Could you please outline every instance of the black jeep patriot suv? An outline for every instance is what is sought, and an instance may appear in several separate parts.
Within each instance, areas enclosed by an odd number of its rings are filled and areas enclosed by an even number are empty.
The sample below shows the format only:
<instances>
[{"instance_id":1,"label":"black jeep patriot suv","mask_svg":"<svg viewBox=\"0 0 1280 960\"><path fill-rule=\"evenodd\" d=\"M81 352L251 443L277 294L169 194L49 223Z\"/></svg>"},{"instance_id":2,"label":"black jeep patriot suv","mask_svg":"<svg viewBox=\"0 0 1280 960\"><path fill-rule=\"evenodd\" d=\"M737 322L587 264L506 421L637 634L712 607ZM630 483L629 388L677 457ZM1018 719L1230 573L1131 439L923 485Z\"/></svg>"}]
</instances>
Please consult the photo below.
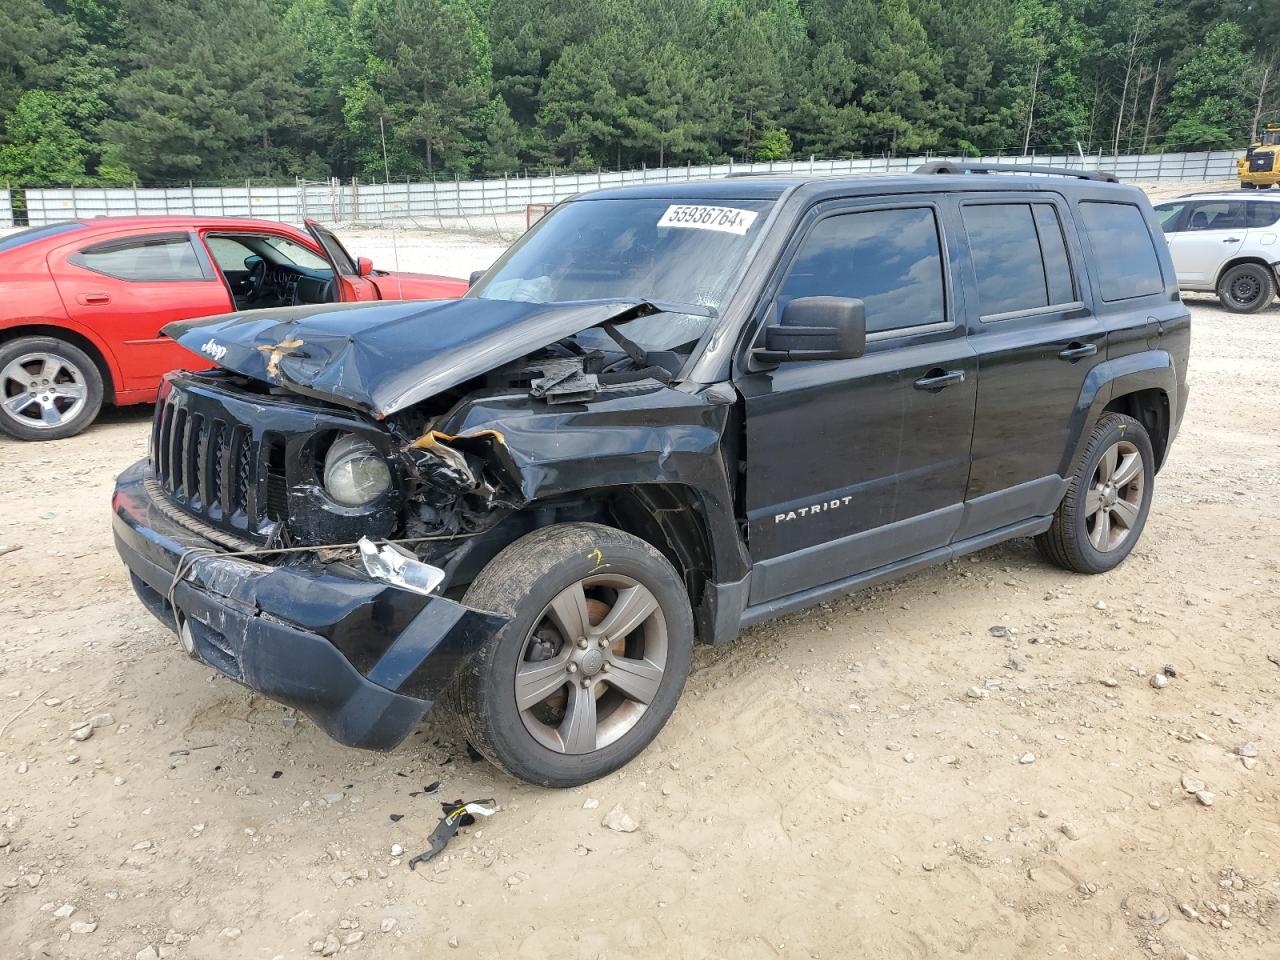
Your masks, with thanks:
<instances>
[{"instance_id":1,"label":"black jeep patriot suv","mask_svg":"<svg viewBox=\"0 0 1280 960\"><path fill-rule=\"evenodd\" d=\"M288 307L175 324L166 333L220 363L213 372L169 374L157 405L150 457L122 473L113 500L115 541L143 603L176 631L187 652L232 678L302 711L342 743L385 750L398 744L438 699L453 705L469 742L492 762L528 781L565 787L598 778L638 755L670 717L688 675L693 642L728 643L746 626L1012 538L1034 536L1048 560L1081 574L1109 571L1133 549L1149 512L1154 483L1186 408L1189 323L1159 226L1140 190L1069 170L933 165L907 177L813 179L750 178L600 191L562 203L500 258L460 301Z\"/></svg>"}]
</instances>

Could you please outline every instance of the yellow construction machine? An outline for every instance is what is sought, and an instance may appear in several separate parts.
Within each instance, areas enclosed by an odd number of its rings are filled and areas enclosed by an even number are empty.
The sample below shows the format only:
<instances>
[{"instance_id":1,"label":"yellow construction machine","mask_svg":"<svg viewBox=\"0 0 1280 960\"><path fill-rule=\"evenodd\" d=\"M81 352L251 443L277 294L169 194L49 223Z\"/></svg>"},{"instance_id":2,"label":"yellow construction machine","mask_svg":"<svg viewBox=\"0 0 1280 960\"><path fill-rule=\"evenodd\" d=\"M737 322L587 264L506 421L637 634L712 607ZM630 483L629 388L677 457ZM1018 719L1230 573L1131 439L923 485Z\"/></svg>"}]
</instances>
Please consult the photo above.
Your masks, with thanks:
<instances>
[{"instance_id":1,"label":"yellow construction machine","mask_svg":"<svg viewBox=\"0 0 1280 960\"><path fill-rule=\"evenodd\" d=\"M1257 140L1250 144L1244 157L1237 160L1238 171L1241 187L1245 189L1267 189L1280 182L1280 125L1268 124Z\"/></svg>"}]
</instances>

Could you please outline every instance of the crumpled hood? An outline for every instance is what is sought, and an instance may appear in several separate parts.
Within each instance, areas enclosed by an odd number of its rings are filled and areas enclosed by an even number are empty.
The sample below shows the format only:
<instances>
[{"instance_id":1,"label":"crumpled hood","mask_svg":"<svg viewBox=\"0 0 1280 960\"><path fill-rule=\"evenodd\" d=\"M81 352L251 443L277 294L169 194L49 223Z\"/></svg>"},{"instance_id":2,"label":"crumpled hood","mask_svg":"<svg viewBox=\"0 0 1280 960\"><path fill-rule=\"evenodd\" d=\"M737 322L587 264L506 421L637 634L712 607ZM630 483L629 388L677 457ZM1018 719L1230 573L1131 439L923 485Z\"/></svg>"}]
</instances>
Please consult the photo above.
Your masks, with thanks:
<instances>
[{"instance_id":1,"label":"crumpled hood","mask_svg":"<svg viewBox=\"0 0 1280 960\"><path fill-rule=\"evenodd\" d=\"M660 307L642 300L604 300L546 304L480 299L444 301L407 301L311 305L250 311L168 324L162 332L192 351L232 371L310 395L357 407L381 418L563 338L611 319L618 322L660 311Z\"/></svg>"}]
</instances>

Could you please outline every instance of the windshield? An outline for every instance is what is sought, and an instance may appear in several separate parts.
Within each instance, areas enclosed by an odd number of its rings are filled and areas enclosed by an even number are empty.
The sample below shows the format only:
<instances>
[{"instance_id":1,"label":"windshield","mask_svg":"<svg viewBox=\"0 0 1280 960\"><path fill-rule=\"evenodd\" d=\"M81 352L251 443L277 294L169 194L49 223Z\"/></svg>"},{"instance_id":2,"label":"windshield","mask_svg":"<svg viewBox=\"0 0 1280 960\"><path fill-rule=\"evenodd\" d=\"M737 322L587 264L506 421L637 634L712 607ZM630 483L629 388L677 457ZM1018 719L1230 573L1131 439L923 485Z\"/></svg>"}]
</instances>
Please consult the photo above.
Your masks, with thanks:
<instances>
[{"instance_id":1,"label":"windshield","mask_svg":"<svg viewBox=\"0 0 1280 960\"><path fill-rule=\"evenodd\" d=\"M641 299L690 307L690 313L668 312L625 323L626 335L646 350L670 350L697 340L708 329L736 282L774 201L716 200L698 204L640 198L574 201L558 207L506 253L469 294L479 298L543 303L603 299ZM592 331L579 339L596 340Z\"/></svg>"},{"instance_id":2,"label":"windshield","mask_svg":"<svg viewBox=\"0 0 1280 960\"><path fill-rule=\"evenodd\" d=\"M272 247L281 259L292 263L305 269L330 271L331 267L328 262L307 248L289 239L273 235L263 238L266 243Z\"/></svg>"},{"instance_id":3,"label":"windshield","mask_svg":"<svg viewBox=\"0 0 1280 960\"><path fill-rule=\"evenodd\" d=\"M1280 145L1280 131L1267 131L1260 137L1262 146L1273 146Z\"/></svg>"}]
</instances>

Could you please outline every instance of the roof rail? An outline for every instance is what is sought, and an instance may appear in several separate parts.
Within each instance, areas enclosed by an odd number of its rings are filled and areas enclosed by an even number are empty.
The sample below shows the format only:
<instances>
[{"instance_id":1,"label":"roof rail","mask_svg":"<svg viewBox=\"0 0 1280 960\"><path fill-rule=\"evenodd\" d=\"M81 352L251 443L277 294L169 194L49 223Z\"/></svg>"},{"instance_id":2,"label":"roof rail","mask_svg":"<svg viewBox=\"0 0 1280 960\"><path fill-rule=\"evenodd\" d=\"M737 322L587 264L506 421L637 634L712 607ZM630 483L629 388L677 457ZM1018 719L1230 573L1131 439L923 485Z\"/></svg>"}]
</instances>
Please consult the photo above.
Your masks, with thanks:
<instances>
[{"instance_id":1,"label":"roof rail","mask_svg":"<svg viewBox=\"0 0 1280 960\"><path fill-rule=\"evenodd\" d=\"M944 174L971 174L1016 173L1062 176L1094 181L1117 183L1121 182L1116 176L1109 173L1030 164L999 164L964 161L933 161L917 167L914 173L923 175Z\"/></svg>"}]
</instances>

